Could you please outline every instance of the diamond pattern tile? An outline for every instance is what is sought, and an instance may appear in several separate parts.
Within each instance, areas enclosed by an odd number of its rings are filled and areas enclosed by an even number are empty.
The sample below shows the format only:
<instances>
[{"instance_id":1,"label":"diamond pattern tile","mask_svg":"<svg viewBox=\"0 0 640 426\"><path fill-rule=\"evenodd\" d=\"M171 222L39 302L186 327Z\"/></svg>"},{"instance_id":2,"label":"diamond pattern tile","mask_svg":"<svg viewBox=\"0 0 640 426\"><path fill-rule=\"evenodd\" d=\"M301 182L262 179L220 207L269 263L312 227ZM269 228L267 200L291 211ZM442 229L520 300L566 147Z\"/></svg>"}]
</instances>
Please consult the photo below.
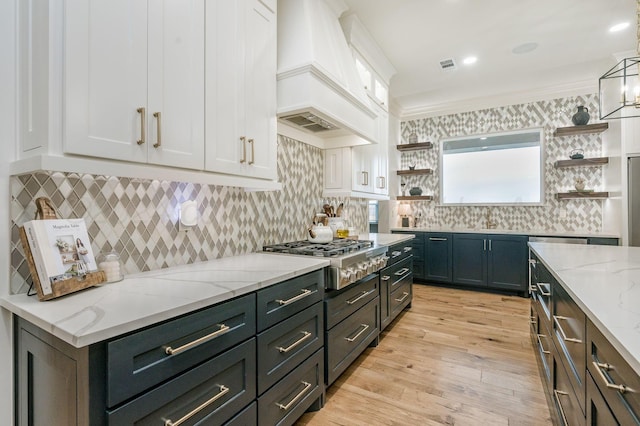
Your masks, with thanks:
<instances>
[{"instance_id":1,"label":"diamond pattern tile","mask_svg":"<svg viewBox=\"0 0 640 426\"><path fill-rule=\"evenodd\" d=\"M323 157L320 149L283 137L278 138L278 176L283 185L283 191L257 192L245 192L241 188L203 185L184 182L175 182L53 172L12 177L10 181L12 230L11 255L11 293L26 292L30 278L17 231L18 226L34 217L35 209L33 199L39 196L49 196L61 217L85 217L95 254L114 250L120 254L127 274L240 254L260 250L263 245L306 238L306 230L313 212L318 210L325 201L336 205L343 201L350 226L363 230L368 228L367 199L322 199ZM198 202L199 221L194 230L185 234L178 231L178 204L193 198Z\"/></svg>"},{"instance_id":2,"label":"diamond pattern tile","mask_svg":"<svg viewBox=\"0 0 640 426\"><path fill-rule=\"evenodd\" d=\"M476 227L486 219L487 207L445 207L437 205L440 194L438 175L440 141L451 137L542 127L544 131L545 173L545 192L544 207L490 207L492 219L504 228L597 232L602 230L602 200L581 200L557 201L553 195L558 192L564 192L574 188L575 179L580 177L585 180L587 188L602 189L604 181L602 167L583 167L554 169L555 160L567 159L571 150L581 147L587 157L599 157L602 152L602 140L600 135L580 135L557 138L552 135L556 127L572 126L571 119L578 105L584 105L590 110L593 122L598 115L598 99L596 94L585 95L502 107L444 116L405 121L401 123L401 136L405 144L410 134L416 132L419 141L432 141L434 149L411 152L402 152L399 167L405 169L414 164L419 168L433 168L434 174L427 176L405 176L400 180L406 183L405 191L414 186L420 186L425 194L434 194L435 202L411 202L413 216L420 213L424 224L465 228ZM566 218L560 218L559 209L566 209Z\"/></svg>"}]
</instances>

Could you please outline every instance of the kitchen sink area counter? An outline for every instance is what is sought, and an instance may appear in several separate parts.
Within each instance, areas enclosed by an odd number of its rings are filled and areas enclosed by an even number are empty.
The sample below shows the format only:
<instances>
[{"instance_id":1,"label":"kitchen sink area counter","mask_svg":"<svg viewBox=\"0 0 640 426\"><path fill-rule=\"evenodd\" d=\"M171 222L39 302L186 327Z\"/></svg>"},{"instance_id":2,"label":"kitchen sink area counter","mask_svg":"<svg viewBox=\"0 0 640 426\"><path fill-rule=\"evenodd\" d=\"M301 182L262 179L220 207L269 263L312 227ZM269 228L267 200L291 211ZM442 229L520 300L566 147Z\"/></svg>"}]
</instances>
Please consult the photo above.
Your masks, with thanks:
<instances>
[{"instance_id":1,"label":"kitchen sink area counter","mask_svg":"<svg viewBox=\"0 0 640 426\"><path fill-rule=\"evenodd\" d=\"M278 256L255 253L130 275L122 281L92 288L50 301L40 302L35 296L31 297L24 294L10 295L0 299L1 306L71 345L79 348L219 303L328 266L329 262L325 259Z\"/></svg>"}]
</instances>

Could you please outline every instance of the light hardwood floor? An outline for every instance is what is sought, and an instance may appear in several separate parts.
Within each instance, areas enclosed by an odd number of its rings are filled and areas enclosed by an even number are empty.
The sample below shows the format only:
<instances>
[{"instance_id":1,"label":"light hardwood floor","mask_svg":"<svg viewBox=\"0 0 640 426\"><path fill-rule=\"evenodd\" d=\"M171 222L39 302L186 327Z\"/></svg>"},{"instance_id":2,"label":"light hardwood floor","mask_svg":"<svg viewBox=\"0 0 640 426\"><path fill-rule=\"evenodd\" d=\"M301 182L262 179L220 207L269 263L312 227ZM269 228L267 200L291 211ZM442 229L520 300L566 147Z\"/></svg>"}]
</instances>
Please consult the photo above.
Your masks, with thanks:
<instances>
[{"instance_id":1,"label":"light hardwood floor","mask_svg":"<svg viewBox=\"0 0 640 426\"><path fill-rule=\"evenodd\" d=\"M378 348L368 348L348 370L328 389L325 407L318 412L306 414L298 421L298 425L507 425L552 425L529 335L529 300L521 297L444 288L415 284L412 309L402 313L382 334Z\"/></svg>"}]
</instances>

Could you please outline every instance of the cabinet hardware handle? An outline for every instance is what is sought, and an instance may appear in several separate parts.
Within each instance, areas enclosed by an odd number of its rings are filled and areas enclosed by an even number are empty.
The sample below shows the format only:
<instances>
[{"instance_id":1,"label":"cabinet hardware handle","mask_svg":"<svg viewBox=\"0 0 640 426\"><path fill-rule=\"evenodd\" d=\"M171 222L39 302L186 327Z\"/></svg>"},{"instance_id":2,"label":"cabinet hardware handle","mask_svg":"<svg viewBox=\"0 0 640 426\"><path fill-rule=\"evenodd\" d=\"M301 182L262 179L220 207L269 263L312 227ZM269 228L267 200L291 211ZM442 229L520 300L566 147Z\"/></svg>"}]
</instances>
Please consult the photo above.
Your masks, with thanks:
<instances>
[{"instance_id":1,"label":"cabinet hardware handle","mask_svg":"<svg viewBox=\"0 0 640 426\"><path fill-rule=\"evenodd\" d=\"M408 297L410 293L408 292L403 292L403 297L402 297L399 299L395 299L396 302L401 303Z\"/></svg>"},{"instance_id":2,"label":"cabinet hardware handle","mask_svg":"<svg viewBox=\"0 0 640 426\"><path fill-rule=\"evenodd\" d=\"M381 189L387 188L386 187L386 177L382 176L379 178L381 178L382 184Z\"/></svg>"},{"instance_id":3,"label":"cabinet hardware handle","mask_svg":"<svg viewBox=\"0 0 640 426\"><path fill-rule=\"evenodd\" d=\"M609 371L609 370L613 369L613 366L607 363L601 363L593 360L593 364L607 388L614 389L618 390L621 393L630 392L628 391L635 392L624 385L620 385L616 384L608 379L603 372L603 370Z\"/></svg>"},{"instance_id":4,"label":"cabinet hardware handle","mask_svg":"<svg viewBox=\"0 0 640 426\"><path fill-rule=\"evenodd\" d=\"M489 251L492 251L492 240L490 239L488 240L489 244Z\"/></svg>"},{"instance_id":5,"label":"cabinet hardware handle","mask_svg":"<svg viewBox=\"0 0 640 426\"><path fill-rule=\"evenodd\" d=\"M538 262L534 259L529 259L528 261L531 266L535 268L537 263Z\"/></svg>"},{"instance_id":6,"label":"cabinet hardware handle","mask_svg":"<svg viewBox=\"0 0 640 426\"><path fill-rule=\"evenodd\" d=\"M242 158L240 161L241 164L246 162L247 161L246 144L246 137L241 135L240 140L242 144Z\"/></svg>"},{"instance_id":7,"label":"cabinet hardware handle","mask_svg":"<svg viewBox=\"0 0 640 426\"><path fill-rule=\"evenodd\" d=\"M380 189L384 189L386 186L386 178L383 176L378 176L377 179L377 187Z\"/></svg>"},{"instance_id":8,"label":"cabinet hardware handle","mask_svg":"<svg viewBox=\"0 0 640 426\"><path fill-rule=\"evenodd\" d=\"M429 237L429 240L432 241L447 241L447 238L433 237Z\"/></svg>"},{"instance_id":9,"label":"cabinet hardware handle","mask_svg":"<svg viewBox=\"0 0 640 426\"><path fill-rule=\"evenodd\" d=\"M161 112L157 112L153 113L153 115L157 120L157 142L152 147L157 148L161 146Z\"/></svg>"},{"instance_id":10,"label":"cabinet hardware handle","mask_svg":"<svg viewBox=\"0 0 640 426\"><path fill-rule=\"evenodd\" d=\"M382 282L383 281L388 281L390 278L390 276L385 276L387 275L381 277Z\"/></svg>"},{"instance_id":11,"label":"cabinet hardware handle","mask_svg":"<svg viewBox=\"0 0 640 426\"><path fill-rule=\"evenodd\" d=\"M538 290L542 296L547 297L551 296L551 292L545 292L543 289L542 285L551 285L548 283L536 283L536 285L538 288Z\"/></svg>"},{"instance_id":12,"label":"cabinet hardware handle","mask_svg":"<svg viewBox=\"0 0 640 426\"><path fill-rule=\"evenodd\" d=\"M360 327L363 327L356 335L351 338L349 338L345 337L345 341L346 340L349 342L353 342L370 327L366 324L361 324Z\"/></svg>"},{"instance_id":13,"label":"cabinet hardware handle","mask_svg":"<svg viewBox=\"0 0 640 426\"><path fill-rule=\"evenodd\" d=\"M398 256L402 255L402 252L400 251L393 251L392 254L392 258L398 257Z\"/></svg>"},{"instance_id":14,"label":"cabinet hardware handle","mask_svg":"<svg viewBox=\"0 0 640 426\"><path fill-rule=\"evenodd\" d=\"M282 306L284 306L299 300L305 297L306 297L312 293L312 291L308 289L301 289L302 293L289 299L285 300L279 299L275 301L280 304Z\"/></svg>"},{"instance_id":15,"label":"cabinet hardware handle","mask_svg":"<svg viewBox=\"0 0 640 426\"><path fill-rule=\"evenodd\" d=\"M146 108L142 107L138 108L137 107L137 111L140 115L141 129L141 139L137 140L137 144L140 145L144 144L146 141Z\"/></svg>"},{"instance_id":16,"label":"cabinet hardware handle","mask_svg":"<svg viewBox=\"0 0 640 426\"><path fill-rule=\"evenodd\" d=\"M487 240L485 239L483 239L483 251L486 251L486 246Z\"/></svg>"},{"instance_id":17,"label":"cabinet hardware handle","mask_svg":"<svg viewBox=\"0 0 640 426\"><path fill-rule=\"evenodd\" d=\"M304 386L304 387L290 402L285 405L281 403L276 403L277 406L281 409L286 411L287 410L294 404L299 400L300 400L305 393L311 388L312 384L304 381L300 381Z\"/></svg>"},{"instance_id":18,"label":"cabinet hardware handle","mask_svg":"<svg viewBox=\"0 0 640 426\"><path fill-rule=\"evenodd\" d=\"M536 284L530 284L529 287L530 294L531 293L537 292L538 288L537 288Z\"/></svg>"},{"instance_id":19,"label":"cabinet hardware handle","mask_svg":"<svg viewBox=\"0 0 640 426\"><path fill-rule=\"evenodd\" d=\"M373 289L368 291L363 291L359 296L352 300L348 300L345 302L349 305L352 305L363 298L374 292L377 289Z\"/></svg>"},{"instance_id":20,"label":"cabinet hardware handle","mask_svg":"<svg viewBox=\"0 0 640 426\"><path fill-rule=\"evenodd\" d=\"M568 393L563 391L561 391L554 389L554 397L559 408L561 417L563 422L563 425L565 426L569 425L564 410L560 401L560 395L564 396L568 395Z\"/></svg>"},{"instance_id":21,"label":"cabinet hardware handle","mask_svg":"<svg viewBox=\"0 0 640 426\"><path fill-rule=\"evenodd\" d=\"M530 324L534 325L538 323L537 322L535 318L536 317L531 316L530 319Z\"/></svg>"},{"instance_id":22,"label":"cabinet hardware handle","mask_svg":"<svg viewBox=\"0 0 640 426\"><path fill-rule=\"evenodd\" d=\"M366 171L362 171L362 184L363 186L367 186L369 185L368 172Z\"/></svg>"},{"instance_id":23,"label":"cabinet hardware handle","mask_svg":"<svg viewBox=\"0 0 640 426\"><path fill-rule=\"evenodd\" d=\"M251 149L251 160L247 163L250 165L254 164L255 156L254 143L254 139L251 138L247 140L250 145Z\"/></svg>"},{"instance_id":24,"label":"cabinet hardware handle","mask_svg":"<svg viewBox=\"0 0 640 426\"><path fill-rule=\"evenodd\" d=\"M582 343L582 340L581 340L577 338L571 338L567 337L560 323L560 320L568 320L569 318L562 316L558 316L554 315L553 318L554 318L554 322L562 337L564 341L568 342L577 343Z\"/></svg>"},{"instance_id":25,"label":"cabinet hardware handle","mask_svg":"<svg viewBox=\"0 0 640 426\"><path fill-rule=\"evenodd\" d=\"M412 251L414 249L410 246L405 246L403 249L403 250L405 253L408 252Z\"/></svg>"},{"instance_id":26,"label":"cabinet hardware handle","mask_svg":"<svg viewBox=\"0 0 640 426\"><path fill-rule=\"evenodd\" d=\"M540 338L542 337L546 337L546 336L541 334L537 334L537 340L543 354L550 354L551 352L547 350L545 350ZM535 323L534 321L533 323Z\"/></svg>"},{"instance_id":27,"label":"cabinet hardware handle","mask_svg":"<svg viewBox=\"0 0 640 426\"><path fill-rule=\"evenodd\" d=\"M302 331L303 337L302 337L287 347L286 348L280 347L275 348L281 353L286 353L300 344L307 339L312 335L310 332L306 331Z\"/></svg>"},{"instance_id":28,"label":"cabinet hardware handle","mask_svg":"<svg viewBox=\"0 0 640 426\"><path fill-rule=\"evenodd\" d=\"M214 332L193 341L183 345L175 349L168 345L165 349L165 353L168 355L175 355L186 350L191 348L191 347L199 345L215 338L230 331L230 327L223 324L218 324L220 329Z\"/></svg>"},{"instance_id":29,"label":"cabinet hardware handle","mask_svg":"<svg viewBox=\"0 0 640 426\"><path fill-rule=\"evenodd\" d=\"M403 268L394 273L394 275L399 276L401 276L405 274L411 270L408 268Z\"/></svg>"},{"instance_id":30,"label":"cabinet hardware handle","mask_svg":"<svg viewBox=\"0 0 640 426\"><path fill-rule=\"evenodd\" d=\"M229 388L223 385L219 385L220 392L194 409L178 420L174 422L169 419L165 419L164 426L178 426L183 423L196 414L229 392Z\"/></svg>"}]
</instances>

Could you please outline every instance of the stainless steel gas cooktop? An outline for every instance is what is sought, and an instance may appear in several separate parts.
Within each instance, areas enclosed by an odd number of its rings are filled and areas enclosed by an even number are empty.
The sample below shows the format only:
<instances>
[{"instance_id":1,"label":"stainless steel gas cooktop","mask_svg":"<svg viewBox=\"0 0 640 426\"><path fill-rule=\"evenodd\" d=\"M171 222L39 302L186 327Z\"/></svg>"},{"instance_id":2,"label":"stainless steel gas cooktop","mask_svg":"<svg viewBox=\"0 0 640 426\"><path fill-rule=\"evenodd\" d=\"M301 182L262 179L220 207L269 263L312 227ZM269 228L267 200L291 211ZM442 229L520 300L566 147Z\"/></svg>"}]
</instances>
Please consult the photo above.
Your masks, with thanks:
<instances>
[{"instance_id":1,"label":"stainless steel gas cooktop","mask_svg":"<svg viewBox=\"0 0 640 426\"><path fill-rule=\"evenodd\" d=\"M365 240L336 239L331 242L325 243L314 243L307 241L295 241L286 243L264 246L262 251L269 252L284 253L302 255L307 255L323 257L335 257L344 255L372 247L374 242Z\"/></svg>"}]
</instances>

